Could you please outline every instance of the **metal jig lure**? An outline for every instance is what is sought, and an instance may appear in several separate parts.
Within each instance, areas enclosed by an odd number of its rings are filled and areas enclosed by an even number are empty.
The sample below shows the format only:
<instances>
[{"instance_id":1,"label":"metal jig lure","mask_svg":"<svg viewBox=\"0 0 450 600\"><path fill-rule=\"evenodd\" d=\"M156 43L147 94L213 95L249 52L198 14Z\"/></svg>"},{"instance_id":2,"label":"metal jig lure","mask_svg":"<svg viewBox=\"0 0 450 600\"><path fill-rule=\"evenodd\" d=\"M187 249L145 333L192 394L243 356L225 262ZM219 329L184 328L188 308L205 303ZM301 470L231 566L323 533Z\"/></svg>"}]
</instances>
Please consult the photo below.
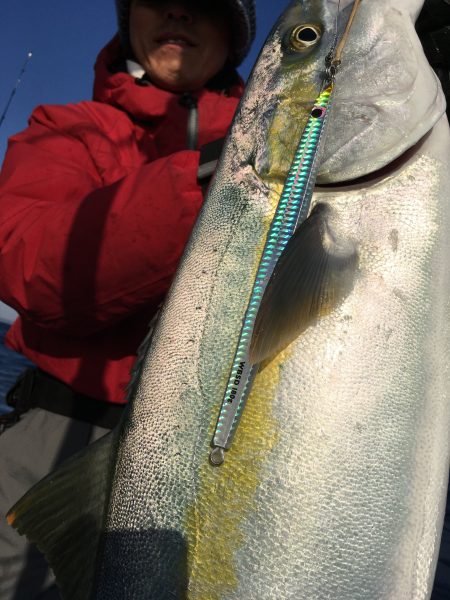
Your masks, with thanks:
<instances>
[{"instance_id":1,"label":"metal jig lure","mask_svg":"<svg viewBox=\"0 0 450 600\"><path fill-rule=\"evenodd\" d=\"M249 360L249 351L257 314L266 288L276 264L287 244L297 228L308 216L312 196L318 168L318 158L324 135L325 127L334 88L334 79L341 61L341 54L360 0L356 0L345 31L340 43L336 49L336 40L326 59L324 85L311 111L299 143L269 230L245 315L231 370L213 437L210 461L213 466L219 466L225 461L225 451L230 448L255 377L260 364L252 364Z\"/></svg>"}]
</instances>

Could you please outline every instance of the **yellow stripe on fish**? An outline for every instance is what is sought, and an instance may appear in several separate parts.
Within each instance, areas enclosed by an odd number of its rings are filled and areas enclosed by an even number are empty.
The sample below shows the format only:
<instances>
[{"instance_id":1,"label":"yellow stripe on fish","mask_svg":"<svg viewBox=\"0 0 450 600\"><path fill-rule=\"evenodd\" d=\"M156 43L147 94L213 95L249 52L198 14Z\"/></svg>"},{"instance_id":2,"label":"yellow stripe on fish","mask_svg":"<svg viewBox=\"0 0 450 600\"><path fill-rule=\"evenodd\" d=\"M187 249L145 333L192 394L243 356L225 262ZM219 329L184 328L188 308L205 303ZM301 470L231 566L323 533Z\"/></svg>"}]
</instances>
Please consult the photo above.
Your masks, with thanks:
<instances>
[{"instance_id":1,"label":"yellow stripe on fish","mask_svg":"<svg viewBox=\"0 0 450 600\"><path fill-rule=\"evenodd\" d=\"M186 527L188 542L189 600L220 600L229 592L237 587L236 552L244 542L240 527L241 523L250 517L255 507L254 499L265 462L276 442L279 434L272 410L272 405L279 382L280 365L287 359L288 350L279 355L257 375L233 443L233 449L220 469L212 467L206 457L199 475L199 485L196 503L188 513ZM215 423L216 412L212 411L211 434Z\"/></svg>"}]
</instances>

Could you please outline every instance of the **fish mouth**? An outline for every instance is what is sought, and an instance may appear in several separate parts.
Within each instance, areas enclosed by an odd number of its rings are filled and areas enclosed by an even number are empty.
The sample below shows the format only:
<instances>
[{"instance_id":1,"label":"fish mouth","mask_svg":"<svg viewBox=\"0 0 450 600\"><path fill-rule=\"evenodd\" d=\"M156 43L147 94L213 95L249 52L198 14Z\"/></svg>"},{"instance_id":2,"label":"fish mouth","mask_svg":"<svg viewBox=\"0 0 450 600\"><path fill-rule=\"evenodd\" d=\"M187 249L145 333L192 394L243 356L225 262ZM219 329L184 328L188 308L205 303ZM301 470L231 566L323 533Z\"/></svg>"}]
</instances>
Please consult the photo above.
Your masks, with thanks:
<instances>
[{"instance_id":1,"label":"fish mouth","mask_svg":"<svg viewBox=\"0 0 450 600\"><path fill-rule=\"evenodd\" d=\"M376 184L392 176L402 170L416 154L418 154L428 138L431 135L432 129L427 132L414 144L405 150L402 154L385 165L372 172L353 179L346 180L327 183L316 183L314 188L320 191L342 189L357 187L364 187Z\"/></svg>"}]
</instances>

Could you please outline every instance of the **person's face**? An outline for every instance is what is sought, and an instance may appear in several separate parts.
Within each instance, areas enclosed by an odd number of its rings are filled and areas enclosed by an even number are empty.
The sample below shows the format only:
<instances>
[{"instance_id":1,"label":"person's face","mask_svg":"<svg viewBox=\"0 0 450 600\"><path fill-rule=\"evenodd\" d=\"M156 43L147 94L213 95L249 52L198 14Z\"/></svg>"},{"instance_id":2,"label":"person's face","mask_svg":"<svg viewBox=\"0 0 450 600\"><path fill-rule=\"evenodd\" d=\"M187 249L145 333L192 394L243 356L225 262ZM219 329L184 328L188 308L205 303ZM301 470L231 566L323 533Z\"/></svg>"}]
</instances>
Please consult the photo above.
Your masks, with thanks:
<instances>
[{"instance_id":1,"label":"person's face","mask_svg":"<svg viewBox=\"0 0 450 600\"><path fill-rule=\"evenodd\" d=\"M192 91L200 88L222 69L228 56L230 47L230 19L226 7L216 0L132 0L130 12L130 41L135 57L155 84L164 89L175 92Z\"/></svg>"}]
</instances>

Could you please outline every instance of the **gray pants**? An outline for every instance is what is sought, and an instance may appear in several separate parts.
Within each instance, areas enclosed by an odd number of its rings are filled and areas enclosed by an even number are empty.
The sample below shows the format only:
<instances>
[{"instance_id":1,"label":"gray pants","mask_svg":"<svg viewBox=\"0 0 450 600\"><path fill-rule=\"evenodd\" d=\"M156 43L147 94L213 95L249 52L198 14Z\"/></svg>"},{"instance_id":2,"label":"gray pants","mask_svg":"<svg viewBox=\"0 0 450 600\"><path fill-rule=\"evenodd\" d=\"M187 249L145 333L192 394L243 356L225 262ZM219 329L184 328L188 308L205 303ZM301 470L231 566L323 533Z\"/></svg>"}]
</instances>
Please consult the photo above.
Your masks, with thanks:
<instances>
[{"instance_id":1,"label":"gray pants","mask_svg":"<svg viewBox=\"0 0 450 600\"><path fill-rule=\"evenodd\" d=\"M60 598L52 575L43 556L34 545L31 545L11 527L7 525L5 518L6 513L27 490L70 456L90 443L110 431L36 408L23 415L18 423L0 435L0 600L56 600Z\"/></svg>"}]
</instances>

